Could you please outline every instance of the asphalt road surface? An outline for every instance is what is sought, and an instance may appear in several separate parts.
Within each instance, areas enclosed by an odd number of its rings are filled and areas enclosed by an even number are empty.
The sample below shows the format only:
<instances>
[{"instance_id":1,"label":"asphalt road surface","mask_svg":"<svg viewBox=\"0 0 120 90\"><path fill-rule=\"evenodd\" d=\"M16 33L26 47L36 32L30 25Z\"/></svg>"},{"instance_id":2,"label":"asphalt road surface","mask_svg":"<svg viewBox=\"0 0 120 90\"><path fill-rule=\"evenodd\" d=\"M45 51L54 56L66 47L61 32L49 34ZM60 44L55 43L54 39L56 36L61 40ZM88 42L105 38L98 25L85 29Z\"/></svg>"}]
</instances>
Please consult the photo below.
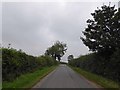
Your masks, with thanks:
<instances>
[{"instance_id":1,"label":"asphalt road surface","mask_svg":"<svg viewBox=\"0 0 120 90\"><path fill-rule=\"evenodd\" d=\"M90 81L89 81L82 76L75 72L69 67L66 65L61 64L59 67L58 67L52 72L44 78L33 87L34 88L98 88L98 86L92 82Z\"/></svg>"}]
</instances>

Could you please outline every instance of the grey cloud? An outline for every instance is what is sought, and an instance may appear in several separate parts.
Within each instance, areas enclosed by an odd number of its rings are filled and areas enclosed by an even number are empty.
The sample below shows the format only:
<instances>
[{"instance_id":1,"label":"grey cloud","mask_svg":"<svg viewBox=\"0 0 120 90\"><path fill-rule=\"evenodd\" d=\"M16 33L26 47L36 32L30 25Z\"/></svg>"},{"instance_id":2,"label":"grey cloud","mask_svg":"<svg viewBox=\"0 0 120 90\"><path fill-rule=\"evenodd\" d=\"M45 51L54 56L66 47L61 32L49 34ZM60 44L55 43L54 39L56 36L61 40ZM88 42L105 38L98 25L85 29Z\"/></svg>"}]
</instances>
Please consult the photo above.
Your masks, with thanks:
<instances>
[{"instance_id":1,"label":"grey cloud","mask_svg":"<svg viewBox=\"0 0 120 90\"><path fill-rule=\"evenodd\" d=\"M3 3L2 12L2 24L3 28L2 29L3 41L3 45L5 46L9 43L11 43L13 47L17 48L18 49L22 49L29 54L38 56L39 55L44 54L45 50L49 47L57 40L59 40L66 43L68 47L68 50L66 54L63 58L63 60L65 60L69 54L73 54L76 57L82 54L90 53L88 49L83 43L80 39L80 36L83 36L82 31L85 29L86 25L86 21L88 18L92 18L90 14L92 12L98 7L102 5L102 3L100 2L90 2L92 3L78 2L80 3L74 2L70 3L70 2L63 3L55 2L42 2L38 3L31 2L33 3L27 2L21 2L17 3L13 2L12 3L6 2L7 3Z\"/></svg>"}]
</instances>

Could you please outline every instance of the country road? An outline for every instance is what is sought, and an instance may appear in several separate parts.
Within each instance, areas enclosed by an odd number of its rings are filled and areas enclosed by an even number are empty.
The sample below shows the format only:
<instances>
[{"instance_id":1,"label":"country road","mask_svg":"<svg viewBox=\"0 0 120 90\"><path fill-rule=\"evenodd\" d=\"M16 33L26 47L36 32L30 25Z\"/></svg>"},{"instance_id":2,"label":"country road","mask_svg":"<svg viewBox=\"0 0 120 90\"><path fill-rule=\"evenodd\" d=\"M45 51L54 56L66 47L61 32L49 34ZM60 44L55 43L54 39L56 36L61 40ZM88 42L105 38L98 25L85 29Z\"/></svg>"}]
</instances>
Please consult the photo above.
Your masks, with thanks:
<instances>
[{"instance_id":1,"label":"country road","mask_svg":"<svg viewBox=\"0 0 120 90\"><path fill-rule=\"evenodd\" d=\"M82 76L81 76L75 72L69 67L66 65L60 64L62 65L58 65L60 66L58 67L52 72L44 78L33 87L34 88L98 88L97 85L89 81Z\"/></svg>"}]
</instances>

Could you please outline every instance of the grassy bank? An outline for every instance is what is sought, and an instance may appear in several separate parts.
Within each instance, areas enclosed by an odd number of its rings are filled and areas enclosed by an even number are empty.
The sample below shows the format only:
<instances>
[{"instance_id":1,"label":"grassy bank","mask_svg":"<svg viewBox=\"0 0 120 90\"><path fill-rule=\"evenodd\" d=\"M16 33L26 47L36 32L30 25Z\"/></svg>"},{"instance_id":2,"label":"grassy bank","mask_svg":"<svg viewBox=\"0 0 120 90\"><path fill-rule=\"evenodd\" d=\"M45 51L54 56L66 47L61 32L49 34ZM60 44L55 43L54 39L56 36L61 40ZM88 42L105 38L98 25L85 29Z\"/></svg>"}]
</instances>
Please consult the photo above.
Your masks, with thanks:
<instances>
[{"instance_id":1,"label":"grassy bank","mask_svg":"<svg viewBox=\"0 0 120 90\"><path fill-rule=\"evenodd\" d=\"M39 81L41 80L39 79L41 79L53 70L58 66L52 66L50 67L44 67L40 69L39 69L36 71L32 73L29 73L22 75L12 82L3 82L3 88L30 88L34 85Z\"/></svg>"},{"instance_id":2,"label":"grassy bank","mask_svg":"<svg viewBox=\"0 0 120 90\"><path fill-rule=\"evenodd\" d=\"M76 67L72 67L70 66L72 69L82 75L89 80L94 82L102 87L107 89L114 88L120 88L119 84L120 86L120 84L117 83L111 80L105 78L97 75L84 70Z\"/></svg>"}]
</instances>

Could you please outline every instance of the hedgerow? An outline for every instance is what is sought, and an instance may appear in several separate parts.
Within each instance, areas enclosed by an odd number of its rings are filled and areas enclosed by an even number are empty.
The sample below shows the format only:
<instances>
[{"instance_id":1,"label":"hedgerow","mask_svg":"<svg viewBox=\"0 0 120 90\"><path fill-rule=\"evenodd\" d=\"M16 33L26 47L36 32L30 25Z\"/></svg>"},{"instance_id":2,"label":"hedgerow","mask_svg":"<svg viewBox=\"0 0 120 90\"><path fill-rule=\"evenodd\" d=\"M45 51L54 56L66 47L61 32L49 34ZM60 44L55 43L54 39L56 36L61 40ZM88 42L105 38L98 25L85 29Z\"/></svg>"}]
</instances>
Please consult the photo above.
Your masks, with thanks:
<instances>
[{"instance_id":1,"label":"hedgerow","mask_svg":"<svg viewBox=\"0 0 120 90\"><path fill-rule=\"evenodd\" d=\"M119 71L120 67L120 51L118 48L111 57L110 55L110 58L108 59L107 60L98 53L93 53L81 56L77 58L73 59L69 61L69 64L72 66L78 67L93 73L100 75L109 79L111 79L115 81L120 82L120 69Z\"/></svg>"},{"instance_id":2,"label":"hedgerow","mask_svg":"<svg viewBox=\"0 0 120 90\"><path fill-rule=\"evenodd\" d=\"M11 81L13 80L22 74L30 72L34 72L37 69L41 69L43 67L47 66L51 66L57 64L57 61L52 58L53 57L47 56L41 56L37 57L30 55L25 54L27 53L20 51L22 50L18 50L11 48L1 48L2 52L2 80L5 81Z\"/></svg>"}]
</instances>

